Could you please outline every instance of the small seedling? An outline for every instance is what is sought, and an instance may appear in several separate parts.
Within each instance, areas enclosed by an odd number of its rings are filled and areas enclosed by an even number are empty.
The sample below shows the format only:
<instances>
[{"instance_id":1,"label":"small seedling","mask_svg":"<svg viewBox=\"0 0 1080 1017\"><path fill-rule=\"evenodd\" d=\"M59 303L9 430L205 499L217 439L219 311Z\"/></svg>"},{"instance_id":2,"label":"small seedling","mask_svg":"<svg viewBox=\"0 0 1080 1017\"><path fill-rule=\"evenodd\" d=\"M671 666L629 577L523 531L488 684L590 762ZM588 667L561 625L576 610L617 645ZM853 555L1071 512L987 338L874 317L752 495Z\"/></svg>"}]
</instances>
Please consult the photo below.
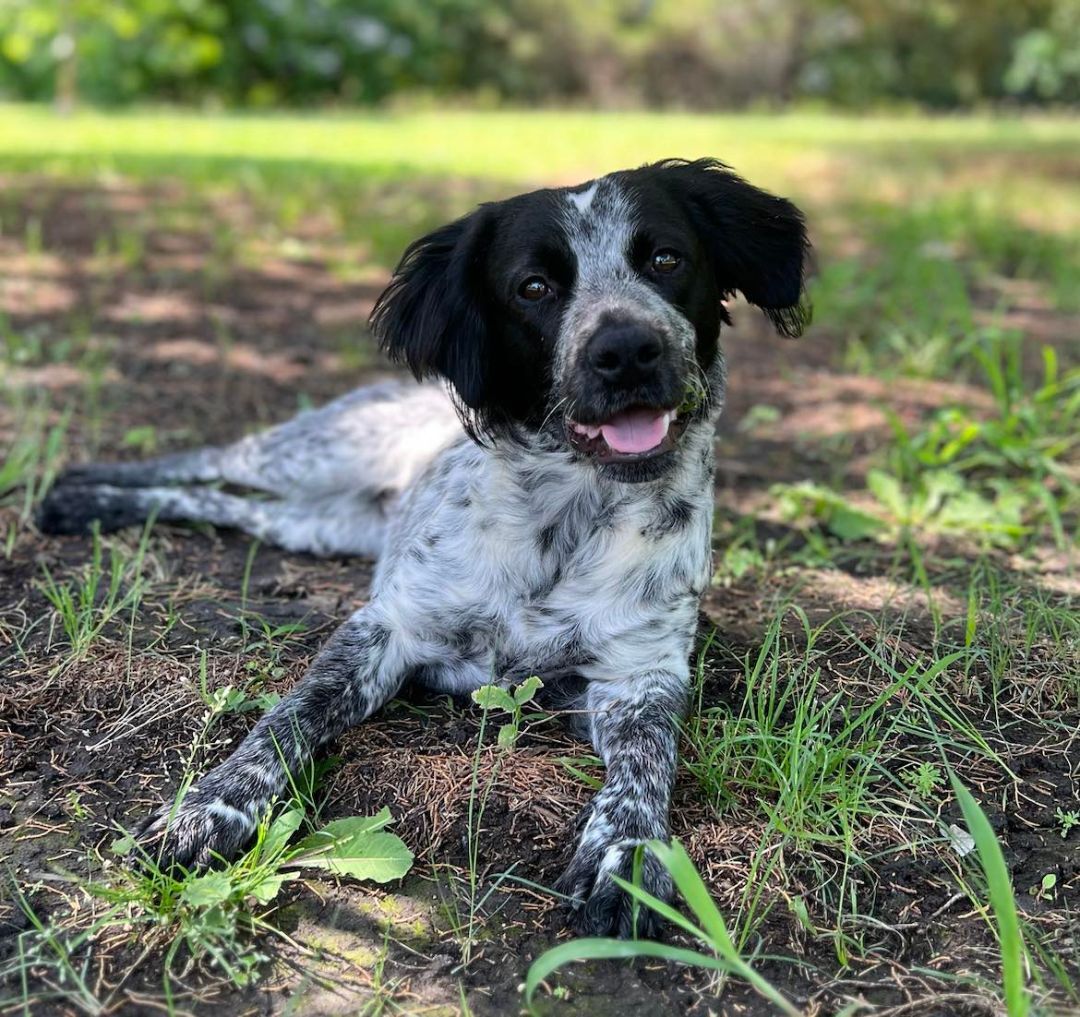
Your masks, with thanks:
<instances>
[{"instance_id":1,"label":"small seedling","mask_svg":"<svg viewBox=\"0 0 1080 1017\"><path fill-rule=\"evenodd\" d=\"M472 698L483 710L499 709L511 715L510 721L501 726L498 733L497 742L500 748L509 749L516 743L523 720L522 708L534 699L537 691L544 686L542 682L537 676L531 676L514 689L512 693L496 685L487 685L473 691Z\"/></svg>"},{"instance_id":2,"label":"small seedling","mask_svg":"<svg viewBox=\"0 0 1080 1017\"><path fill-rule=\"evenodd\" d=\"M766 563L765 555L757 548L737 544L725 549L721 555L719 564L712 581L714 585L728 587L748 574L762 569Z\"/></svg>"},{"instance_id":3,"label":"small seedling","mask_svg":"<svg viewBox=\"0 0 1080 1017\"><path fill-rule=\"evenodd\" d=\"M1071 810L1067 811L1059 806L1055 812L1055 818L1059 826L1062 839L1065 839L1073 828L1080 826L1080 810Z\"/></svg>"},{"instance_id":4,"label":"small seedling","mask_svg":"<svg viewBox=\"0 0 1080 1017\"><path fill-rule=\"evenodd\" d=\"M922 762L916 766L910 767L902 773L903 779L918 797L926 799L935 797L944 780L940 767L934 763Z\"/></svg>"},{"instance_id":5,"label":"small seedling","mask_svg":"<svg viewBox=\"0 0 1080 1017\"><path fill-rule=\"evenodd\" d=\"M66 799L67 804L66 813L73 819L78 822L84 822L91 814L90 809L82 802L80 794L75 789L68 792Z\"/></svg>"},{"instance_id":6,"label":"small seedling","mask_svg":"<svg viewBox=\"0 0 1080 1017\"><path fill-rule=\"evenodd\" d=\"M157 429L152 425L134 427L127 430L122 439L122 446L135 449L143 456L153 455L157 448Z\"/></svg>"},{"instance_id":7,"label":"small seedling","mask_svg":"<svg viewBox=\"0 0 1080 1017\"><path fill-rule=\"evenodd\" d=\"M1054 899L1054 893L1057 883L1057 876L1053 873L1047 873L1042 878L1039 885L1031 888L1030 892L1034 898L1041 900L1048 901Z\"/></svg>"},{"instance_id":8,"label":"small seedling","mask_svg":"<svg viewBox=\"0 0 1080 1017\"><path fill-rule=\"evenodd\" d=\"M198 679L196 688L199 696L208 710L204 720L208 728L220 716L238 713L245 713L255 710L265 710L274 705L281 697L275 693L252 694L252 686L258 683L253 681L240 688L231 684L211 689L208 680L207 657L204 650L200 659Z\"/></svg>"}]
</instances>

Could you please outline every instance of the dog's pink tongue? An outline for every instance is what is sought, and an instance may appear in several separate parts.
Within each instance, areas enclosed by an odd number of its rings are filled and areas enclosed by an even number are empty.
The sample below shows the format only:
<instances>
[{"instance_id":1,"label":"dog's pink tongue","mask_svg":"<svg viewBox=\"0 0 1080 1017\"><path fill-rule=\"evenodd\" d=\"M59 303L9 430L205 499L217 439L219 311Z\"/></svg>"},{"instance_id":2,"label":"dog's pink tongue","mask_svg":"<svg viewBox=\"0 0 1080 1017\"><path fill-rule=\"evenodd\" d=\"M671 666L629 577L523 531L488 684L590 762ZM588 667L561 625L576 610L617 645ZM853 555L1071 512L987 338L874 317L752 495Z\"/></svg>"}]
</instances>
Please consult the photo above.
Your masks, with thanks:
<instances>
[{"instance_id":1,"label":"dog's pink tongue","mask_svg":"<svg viewBox=\"0 0 1080 1017\"><path fill-rule=\"evenodd\" d=\"M658 446L666 435L669 422L667 413L662 411L642 410L631 410L619 414L601 425L601 433L608 446L615 451L623 453L638 453L645 452Z\"/></svg>"}]
</instances>

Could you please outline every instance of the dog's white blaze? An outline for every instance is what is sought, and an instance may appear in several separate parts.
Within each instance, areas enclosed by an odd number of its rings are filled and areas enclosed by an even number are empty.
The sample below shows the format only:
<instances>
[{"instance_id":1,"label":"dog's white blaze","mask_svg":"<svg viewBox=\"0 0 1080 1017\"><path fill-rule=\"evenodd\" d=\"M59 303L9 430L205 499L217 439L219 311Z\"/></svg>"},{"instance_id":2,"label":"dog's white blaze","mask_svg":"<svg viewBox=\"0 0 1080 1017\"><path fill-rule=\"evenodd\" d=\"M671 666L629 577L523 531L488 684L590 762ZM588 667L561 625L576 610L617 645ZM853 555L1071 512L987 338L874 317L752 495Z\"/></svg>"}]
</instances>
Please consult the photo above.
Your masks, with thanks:
<instances>
[{"instance_id":1,"label":"dog's white blaze","mask_svg":"<svg viewBox=\"0 0 1080 1017\"><path fill-rule=\"evenodd\" d=\"M568 201L577 208L579 212L584 212L588 210L596 193L598 181L595 181L581 191L572 191L567 196Z\"/></svg>"}]
</instances>

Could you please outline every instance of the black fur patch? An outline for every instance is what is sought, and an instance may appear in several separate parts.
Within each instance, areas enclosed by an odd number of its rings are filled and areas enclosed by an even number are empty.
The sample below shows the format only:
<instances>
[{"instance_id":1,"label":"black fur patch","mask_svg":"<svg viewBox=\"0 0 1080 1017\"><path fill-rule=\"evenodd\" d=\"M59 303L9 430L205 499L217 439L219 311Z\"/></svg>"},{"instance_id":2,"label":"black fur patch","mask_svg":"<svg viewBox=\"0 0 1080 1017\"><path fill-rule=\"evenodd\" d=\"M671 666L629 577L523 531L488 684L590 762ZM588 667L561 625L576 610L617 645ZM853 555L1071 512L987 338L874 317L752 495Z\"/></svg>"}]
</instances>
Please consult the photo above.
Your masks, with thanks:
<instances>
[{"instance_id":1,"label":"black fur patch","mask_svg":"<svg viewBox=\"0 0 1080 1017\"><path fill-rule=\"evenodd\" d=\"M656 520L642 531L642 535L656 539L684 529L692 520L694 512L694 507L688 500L680 496L676 496L663 502Z\"/></svg>"},{"instance_id":2,"label":"black fur patch","mask_svg":"<svg viewBox=\"0 0 1080 1017\"><path fill-rule=\"evenodd\" d=\"M39 507L36 518L37 527L43 533L61 535L90 534L95 522L99 524L101 532L110 532L144 522L149 515L134 494L118 489L105 489L101 487L62 484L53 487Z\"/></svg>"}]
</instances>

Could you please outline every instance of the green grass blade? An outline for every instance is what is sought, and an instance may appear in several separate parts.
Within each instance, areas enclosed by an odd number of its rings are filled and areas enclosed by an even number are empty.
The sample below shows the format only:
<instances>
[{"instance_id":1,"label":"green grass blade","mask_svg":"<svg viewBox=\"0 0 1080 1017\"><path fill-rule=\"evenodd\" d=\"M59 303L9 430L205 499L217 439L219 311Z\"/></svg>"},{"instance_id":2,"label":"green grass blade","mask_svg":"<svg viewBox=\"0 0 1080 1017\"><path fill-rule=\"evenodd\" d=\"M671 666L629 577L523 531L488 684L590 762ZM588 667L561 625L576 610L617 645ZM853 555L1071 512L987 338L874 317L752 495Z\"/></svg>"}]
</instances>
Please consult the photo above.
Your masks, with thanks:
<instances>
[{"instance_id":1,"label":"green grass blade","mask_svg":"<svg viewBox=\"0 0 1080 1017\"><path fill-rule=\"evenodd\" d=\"M695 925L676 909L666 902L656 897L641 887L627 881L616 875L612 874L613 881L637 900L645 904L658 914L670 922L701 941L708 943L708 937L706 932Z\"/></svg>"},{"instance_id":2,"label":"green grass blade","mask_svg":"<svg viewBox=\"0 0 1080 1017\"><path fill-rule=\"evenodd\" d=\"M715 948L729 955L735 953L735 948L727 929L723 917L712 900L704 883L685 850L678 841L673 841L670 845L659 842L651 842L649 847L670 873L680 893L708 934Z\"/></svg>"},{"instance_id":3,"label":"green grass blade","mask_svg":"<svg viewBox=\"0 0 1080 1017\"><path fill-rule=\"evenodd\" d=\"M1009 1017L1026 1017L1030 1007L1030 998L1025 984L1023 939L1009 872L999 843L984 812L955 774L950 772L950 777L969 832L975 842L980 863L986 878L991 905L996 920L1000 945L1003 984L1006 1006Z\"/></svg>"},{"instance_id":4,"label":"green grass blade","mask_svg":"<svg viewBox=\"0 0 1080 1017\"><path fill-rule=\"evenodd\" d=\"M657 841L648 842L648 848L669 871L679 892L707 934L702 936L685 920L672 919L673 908L655 908L651 901L656 899L635 887L627 887L632 894L654 908L665 917L696 935L709 945L724 965L723 969L744 979L759 993L786 1014L798 1014L797 1010L771 984L743 959L731 938L724 919L689 856L679 841L675 840L668 844Z\"/></svg>"},{"instance_id":5,"label":"green grass blade","mask_svg":"<svg viewBox=\"0 0 1080 1017\"><path fill-rule=\"evenodd\" d=\"M628 959L644 956L653 957L690 966L697 966L733 973L725 960L683 948L645 940L634 941L603 938L580 938L557 946L540 955L530 967L526 977L525 988L526 1000L529 1004L541 982L557 969L570 963L583 960Z\"/></svg>"}]
</instances>

